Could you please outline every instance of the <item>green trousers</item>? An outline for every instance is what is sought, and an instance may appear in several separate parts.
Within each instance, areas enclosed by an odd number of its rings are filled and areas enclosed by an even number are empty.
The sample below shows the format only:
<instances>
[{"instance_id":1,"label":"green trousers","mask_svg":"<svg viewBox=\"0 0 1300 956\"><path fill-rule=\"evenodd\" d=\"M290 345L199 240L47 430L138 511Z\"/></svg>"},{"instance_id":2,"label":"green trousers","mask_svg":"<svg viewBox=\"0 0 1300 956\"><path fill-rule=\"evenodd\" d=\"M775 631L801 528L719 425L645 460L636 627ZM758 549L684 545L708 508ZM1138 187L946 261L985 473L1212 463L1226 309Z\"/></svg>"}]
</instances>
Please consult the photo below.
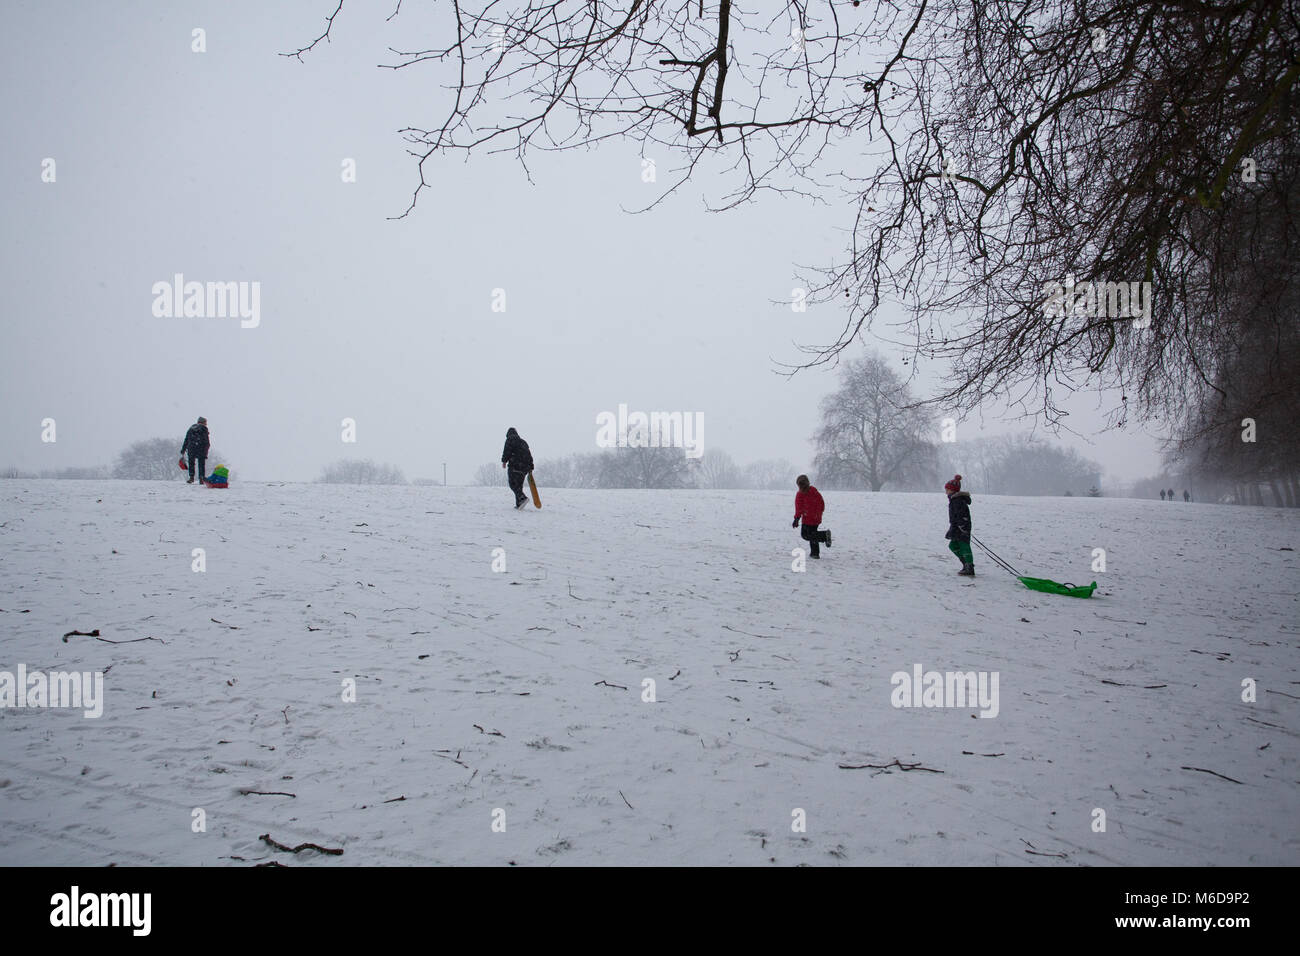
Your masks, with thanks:
<instances>
[{"instance_id":1,"label":"green trousers","mask_svg":"<svg viewBox=\"0 0 1300 956\"><path fill-rule=\"evenodd\" d=\"M964 565L969 564L973 567L973 554L969 543L955 540L950 540L949 549L962 561Z\"/></svg>"}]
</instances>

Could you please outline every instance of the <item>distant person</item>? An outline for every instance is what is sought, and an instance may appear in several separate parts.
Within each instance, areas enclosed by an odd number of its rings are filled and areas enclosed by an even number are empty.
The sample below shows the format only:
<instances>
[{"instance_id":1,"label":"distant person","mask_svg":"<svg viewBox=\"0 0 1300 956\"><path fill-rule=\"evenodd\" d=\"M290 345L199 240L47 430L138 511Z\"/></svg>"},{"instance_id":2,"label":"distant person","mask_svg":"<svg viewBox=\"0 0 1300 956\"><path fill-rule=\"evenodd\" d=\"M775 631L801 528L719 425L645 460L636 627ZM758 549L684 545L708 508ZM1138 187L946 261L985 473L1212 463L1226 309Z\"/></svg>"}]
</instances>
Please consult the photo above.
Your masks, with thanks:
<instances>
[{"instance_id":1,"label":"distant person","mask_svg":"<svg viewBox=\"0 0 1300 956\"><path fill-rule=\"evenodd\" d=\"M1183 493L1183 498L1185 502L1190 502L1191 498L1189 491L1185 489Z\"/></svg>"},{"instance_id":2,"label":"distant person","mask_svg":"<svg viewBox=\"0 0 1300 956\"><path fill-rule=\"evenodd\" d=\"M1162 501L1166 500L1166 494L1165 490L1161 489L1160 492L1160 498Z\"/></svg>"},{"instance_id":3,"label":"distant person","mask_svg":"<svg viewBox=\"0 0 1300 956\"><path fill-rule=\"evenodd\" d=\"M970 544L972 525L969 507L971 500L971 494L961 490L962 476L957 475L945 484L944 489L948 496L950 525L945 537L950 540L949 548L962 562L962 569L957 573L962 576L974 576L973 556Z\"/></svg>"},{"instance_id":4,"label":"distant person","mask_svg":"<svg viewBox=\"0 0 1300 956\"><path fill-rule=\"evenodd\" d=\"M515 428L511 427L507 431L501 460L503 468L508 469L508 483L516 498L515 509L522 509L528 501L522 490L525 478L533 470L534 464L528 444L520 437Z\"/></svg>"},{"instance_id":5,"label":"distant person","mask_svg":"<svg viewBox=\"0 0 1300 956\"><path fill-rule=\"evenodd\" d=\"M795 515L791 527L798 527L803 522L801 534L802 539L808 541L810 546L810 558L820 559L819 545L824 542L829 549L831 545L831 532L819 530L825 507L824 500L805 474L796 478L798 490L795 500Z\"/></svg>"},{"instance_id":6,"label":"distant person","mask_svg":"<svg viewBox=\"0 0 1300 956\"><path fill-rule=\"evenodd\" d=\"M182 458L188 456L188 471L189 475L187 483L194 483L196 462L198 467L199 482L206 485L205 467L206 457L210 448L210 437L205 417L200 416L195 424L190 427L186 434L181 451Z\"/></svg>"},{"instance_id":7,"label":"distant person","mask_svg":"<svg viewBox=\"0 0 1300 956\"><path fill-rule=\"evenodd\" d=\"M1173 501L1175 497L1174 489L1170 488L1168 491L1168 500Z\"/></svg>"}]
</instances>

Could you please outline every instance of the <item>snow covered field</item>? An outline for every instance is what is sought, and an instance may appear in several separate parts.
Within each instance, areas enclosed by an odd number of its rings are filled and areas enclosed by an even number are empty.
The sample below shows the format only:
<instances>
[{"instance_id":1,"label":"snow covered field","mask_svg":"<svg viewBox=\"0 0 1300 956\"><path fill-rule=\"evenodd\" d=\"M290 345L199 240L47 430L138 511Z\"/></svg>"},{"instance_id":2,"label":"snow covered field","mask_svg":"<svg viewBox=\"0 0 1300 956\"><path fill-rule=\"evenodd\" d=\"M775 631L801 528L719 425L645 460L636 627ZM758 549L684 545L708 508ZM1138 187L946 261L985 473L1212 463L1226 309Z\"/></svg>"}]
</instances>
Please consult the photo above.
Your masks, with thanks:
<instances>
[{"instance_id":1,"label":"snow covered field","mask_svg":"<svg viewBox=\"0 0 1300 956\"><path fill-rule=\"evenodd\" d=\"M1300 864L1300 617L1297 514L1269 509L1121 500L984 498L974 488L974 532L1027 574L1101 586L1091 601L1029 592L976 551L978 578L966 582L946 548L944 495L826 494L834 545L802 573L791 570L793 492L571 492L542 488L544 510L511 511L509 490L238 483L223 492L168 482L0 481L0 671L105 671L102 718L69 709L0 709L0 863L354 866L358 864L959 864L963 865ZM998 707L893 707L892 674L924 670L998 673ZM276 852L258 837L344 849L343 856ZM1092 573L1093 548L1105 548L1106 572ZM1244 679L1257 681L1255 703L1242 701ZM115 644L65 632L95 630Z\"/></svg>"}]
</instances>

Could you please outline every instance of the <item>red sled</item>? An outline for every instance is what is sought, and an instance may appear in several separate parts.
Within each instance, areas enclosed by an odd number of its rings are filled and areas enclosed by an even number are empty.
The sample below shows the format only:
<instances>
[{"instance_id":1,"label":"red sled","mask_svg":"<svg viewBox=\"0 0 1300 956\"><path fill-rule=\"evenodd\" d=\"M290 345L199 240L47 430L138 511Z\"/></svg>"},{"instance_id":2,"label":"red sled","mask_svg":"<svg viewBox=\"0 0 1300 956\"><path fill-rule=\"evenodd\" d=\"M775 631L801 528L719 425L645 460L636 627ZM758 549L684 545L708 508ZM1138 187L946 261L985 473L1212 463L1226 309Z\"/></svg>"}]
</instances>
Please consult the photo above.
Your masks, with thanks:
<instances>
[{"instance_id":1,"label":"red sled","mask_svg":"<svg viewBox=\"0 0 1300 956\"><path fill-rule=\"evenodd\" d=\"M183 457L178 461L178 465L181 470L188 471L188 467L184 458Z\"/></svg>"}]
</instances>

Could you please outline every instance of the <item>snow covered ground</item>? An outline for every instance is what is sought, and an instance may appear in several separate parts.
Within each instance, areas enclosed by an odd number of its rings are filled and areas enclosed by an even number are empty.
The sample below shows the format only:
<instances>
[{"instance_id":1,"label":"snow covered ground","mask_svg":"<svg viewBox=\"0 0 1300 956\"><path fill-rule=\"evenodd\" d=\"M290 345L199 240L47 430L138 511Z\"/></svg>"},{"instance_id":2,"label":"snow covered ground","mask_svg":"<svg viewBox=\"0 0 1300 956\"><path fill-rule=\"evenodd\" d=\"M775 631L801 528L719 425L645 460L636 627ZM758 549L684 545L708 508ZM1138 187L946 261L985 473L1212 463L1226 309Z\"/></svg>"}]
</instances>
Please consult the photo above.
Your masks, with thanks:
<instances>
[{"instance_id":1,"label":"snow covered ground","mask_svg":"<svg viewBox=\"0 0 1300 956\"><path fill-rule=\"evenodd\" d=\"M1027 574L1101 586L1091 601L1029 592L976 551L978 578L963 580L946 548L944 496L826 493L834 547L794 572L791 492L583 492L542 489L544 510L511 511L509 490L239 483L222 492L163 482L0 481L0 671L105 671L103 717L68 709L0 709L0 863L17 864L353 865L358 864L924 864L928 865L1300 864L1300 611L1296 512L1196 504L1073 499L973 498L974 532ZM893 707L892 674L924 670L998 673L997 716L980 718L980 707ZM261 837L344 849L342 856L274 851ZM1105 548L1106 572L1092 573L1093 548ZM1242 701L1244 679L1257 681L1255 703ZM95 630L116 644L64 632Z\"/></svg>"}]
</instances>

